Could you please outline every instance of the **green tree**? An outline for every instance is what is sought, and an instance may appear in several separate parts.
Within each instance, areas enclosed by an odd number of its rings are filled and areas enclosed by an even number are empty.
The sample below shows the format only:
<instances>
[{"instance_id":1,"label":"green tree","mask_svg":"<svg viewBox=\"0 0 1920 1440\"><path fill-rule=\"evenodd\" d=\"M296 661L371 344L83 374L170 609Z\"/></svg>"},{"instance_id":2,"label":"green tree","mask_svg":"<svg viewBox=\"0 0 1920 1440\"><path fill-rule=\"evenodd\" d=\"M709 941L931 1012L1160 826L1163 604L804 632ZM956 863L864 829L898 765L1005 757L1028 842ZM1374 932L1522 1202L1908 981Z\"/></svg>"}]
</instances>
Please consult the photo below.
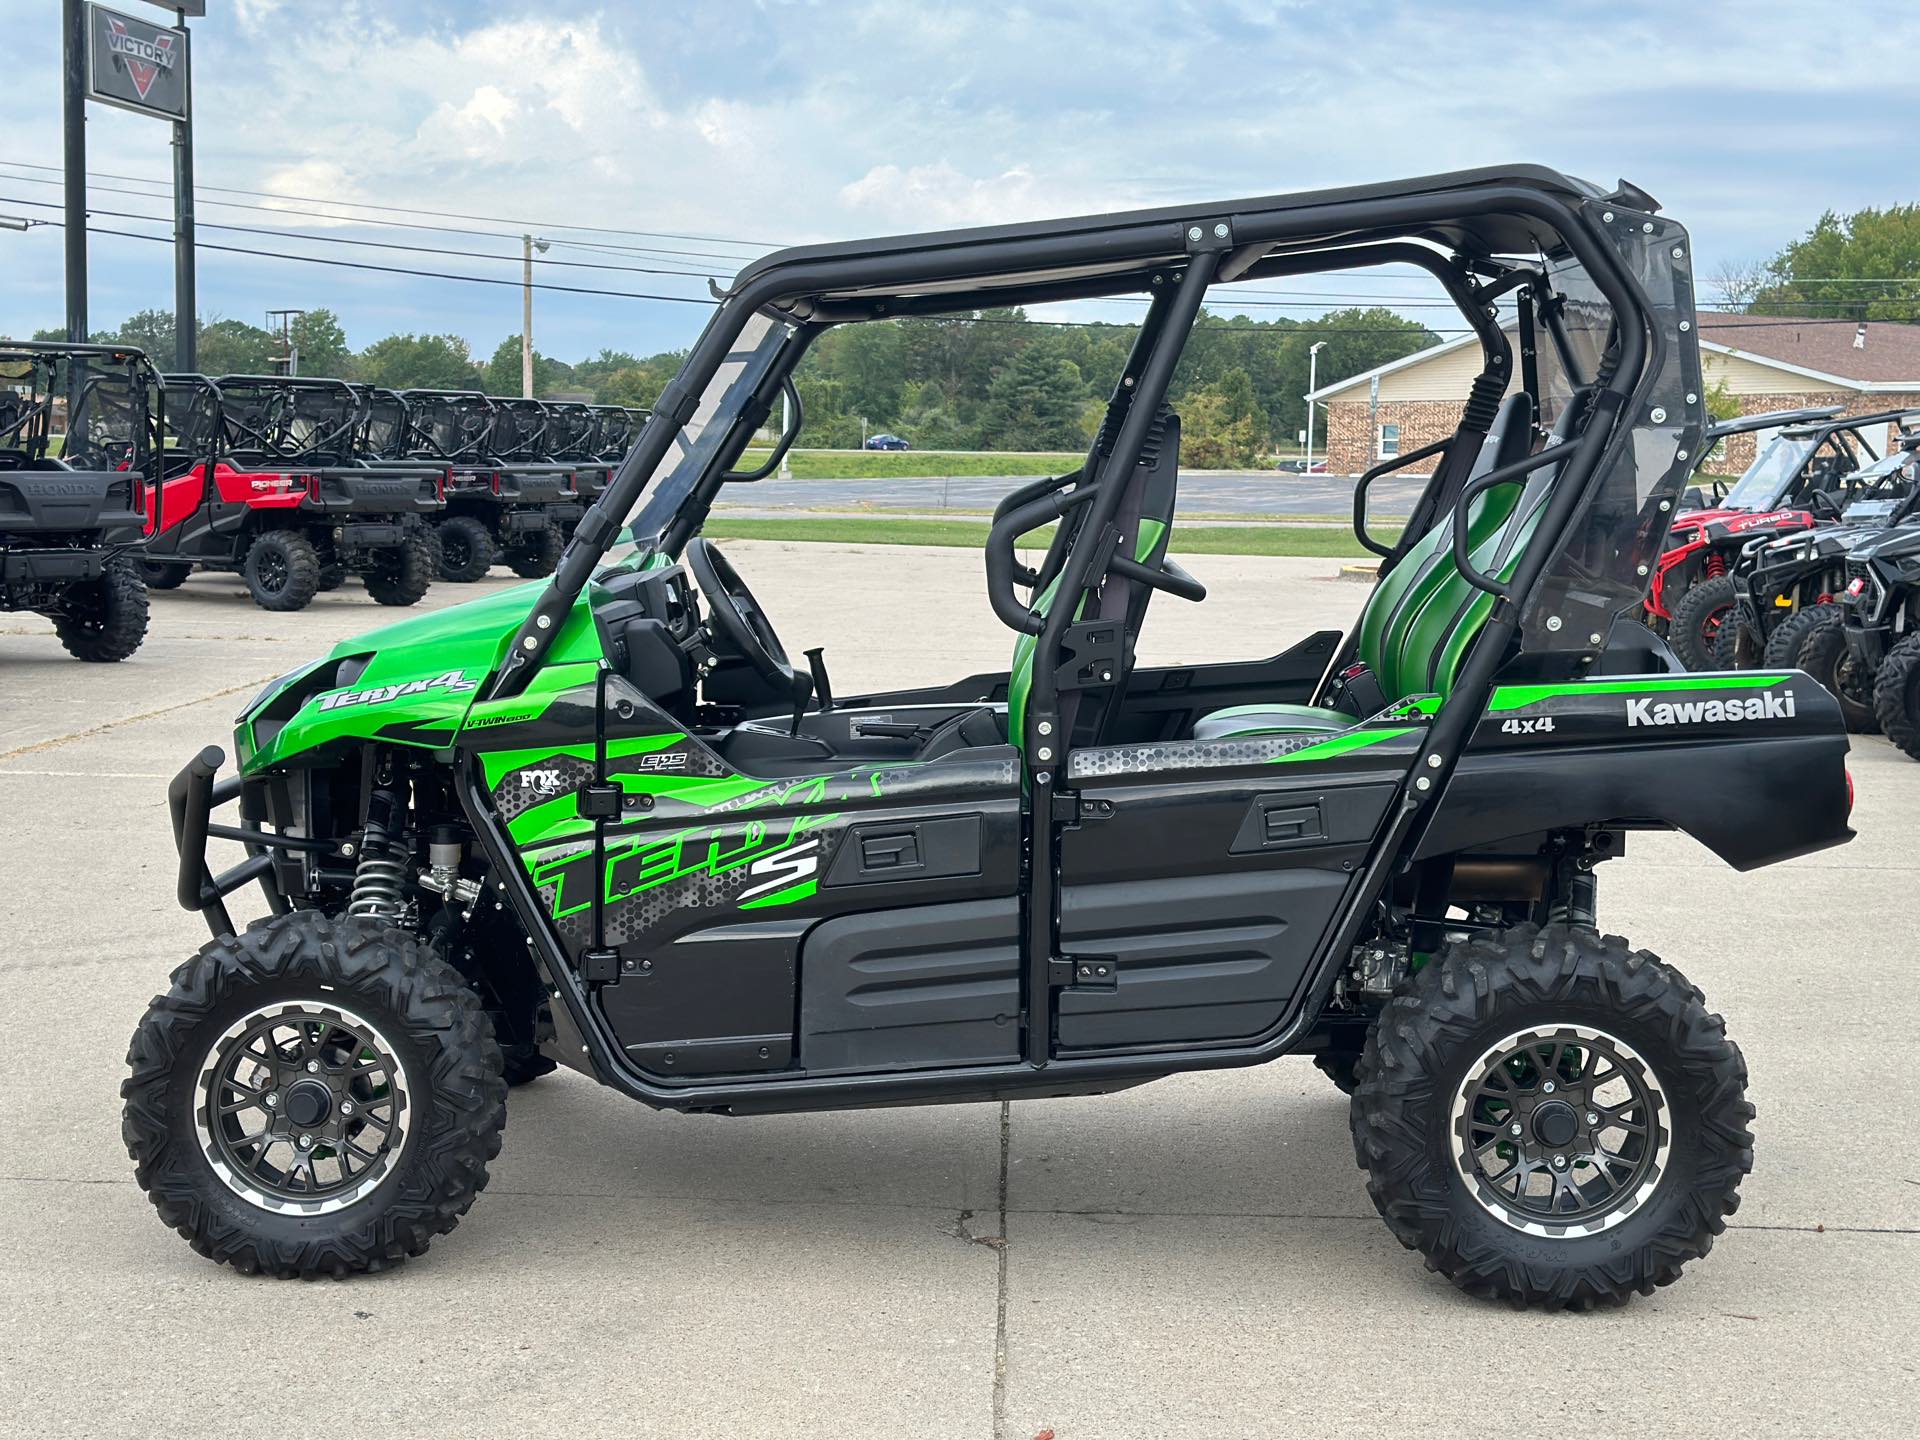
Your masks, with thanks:
<instances>
[{"instance_id":1,"label":"green tree","mask_svg":"<svg viewBox=\"0 0 1920 1440\"><path fill-rule=\"evenodd\" d=\"M175 314L170 310L152 308L137 312L122 323L112 340L118 343L138 347L158 369L165 371L173 369L176 364L176 333Z\"/></svg>"},{"instance_id":2,"label":"green tree","mask_svg":"<svg viewBox=\"0 0 1920 1440\"><path fill-rule=\"evenodd\" d=\"M502 340L484 367L483 386L491 395L518 396L522 393L522 339L517 333ZM572 368L539 351L536 346L533 357L534 396L547 396L557 389L571 389Z\"/></svg>"},{"instance_id":3,"label":"green tree","mask_svg":"<svg viewBox=\"0 0 1920 1440\"><path fill-rule=\"evenodd\" d=\"M1828 210L1805 236L1782 249L1766 266L1767 282L1755 295L1749 313L1765 315L1806 315L1818 318L1906 321L1920 318L1920 205L1909 204L1880 209L1866 208L1844 218Z\"/></svg>"},{"instance_id":4,"label":"green tree","mask_svg":"<svg viewBox=\"0 0 1920 1440\"><path fill-rule=\"evenodd\" d=\"M353 353L335 312L323 308L310 310L292 320L288 335L298 354L299 372L304 375L338 378L356 378Z\"/></svg>"},{"instance_id":5,"label":"green tree","mask_svg":"<svg viewBox=\"0 0 1920 1440\"><path fill-rule=\"evenodd\" d=\"M357 357L360 377L370 383L397 389L418 388L464 389L477 388L481 378L466 341L457 335L393 334L369 346Z\"/></svg>"},{"instance_id":6,"label":"green tree","mask_svg":"<svg viewBox=\"0 0 1920 1440\"><path fill-rule=\"evenodd\" d=\"M208 375L259 374L271 373L272 359L278 352L278 341L263 329L232 318L200 321L197 343L196 363L200 372Z\"/></svg>"},{"instance_id":7,"label":"green tree","mask_svg":"<svg viewBox=\"0 0 1920 1440\"><path fill-rule=\"evenodd\" d=\"M1026 346L995 376L987 391L984 419L988 444L993 448L1020 450L1045 450L1077 447L1082 441L1080 411L1089 391L1080 371L1053 336L1042 336Z\"/></svg>"}]
</instances>

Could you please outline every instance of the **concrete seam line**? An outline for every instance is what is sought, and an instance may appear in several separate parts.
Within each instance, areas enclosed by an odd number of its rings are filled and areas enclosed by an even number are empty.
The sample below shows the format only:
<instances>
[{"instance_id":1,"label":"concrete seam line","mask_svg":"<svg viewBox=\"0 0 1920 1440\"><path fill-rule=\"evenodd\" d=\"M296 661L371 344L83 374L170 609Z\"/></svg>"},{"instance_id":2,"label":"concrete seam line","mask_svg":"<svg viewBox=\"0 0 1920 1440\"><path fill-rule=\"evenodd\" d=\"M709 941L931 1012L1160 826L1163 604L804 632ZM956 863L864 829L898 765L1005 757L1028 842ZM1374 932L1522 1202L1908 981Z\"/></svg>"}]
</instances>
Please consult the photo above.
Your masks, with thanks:
<instances>
[{"instance_id":1,"label":"concrete seam line","mask_svg":"<svg viewBox=\"0 0 1920 1440\"><path fill-rule=\"evenodd\" d=\"M0 762L53 748L74 741L99 735L118 728L156 718L212 700L238 693L256 690L275 677L267 676L250 680L182 702L132 716L125 717L62 736L50 738L0 753Z\"/></svg>"},{"instance_id":2,"label":"concrete seam line","mask_svg":"<svg viewBox=\"0 0 1920 1440\"><path fill-rule=\"evenodd\" d=\"M1008 1356L1008 1290L1010 1241L1008 1234L1008 1189L1010 1138L1010 1102L1003 1100L1000 1104L998 1211L1000 1243L997 1253L997 1283L994 1375L991 1412L993 1440L1001 1440L1005 1433Z\"/></svg>"}]
</instances>

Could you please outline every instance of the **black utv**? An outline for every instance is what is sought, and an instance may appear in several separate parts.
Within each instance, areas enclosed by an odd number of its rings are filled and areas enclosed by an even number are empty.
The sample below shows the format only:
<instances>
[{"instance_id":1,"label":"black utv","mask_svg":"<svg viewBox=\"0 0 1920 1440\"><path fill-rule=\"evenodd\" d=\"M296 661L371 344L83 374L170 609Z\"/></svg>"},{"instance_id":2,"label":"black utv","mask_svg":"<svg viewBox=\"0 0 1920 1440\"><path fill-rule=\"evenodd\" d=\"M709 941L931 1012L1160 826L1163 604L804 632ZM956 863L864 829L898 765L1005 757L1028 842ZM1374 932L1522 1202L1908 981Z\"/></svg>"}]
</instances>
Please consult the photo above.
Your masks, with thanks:
<instances>
[{"instance_id":1,"label":"black utv","mask_svg":"<svg viewBox=\"0 0 1920 1440\"><path fill-rule=\"evenodd\" d=\"M62 646L77 659L100 662L124 660L138 649L149 625L148 593L139 560L145 538L152 443L149 415L157 378L140 350L125 347L0 341L0 612L33 611L51 618Z\"/></svg>"},{"instance_id":2,"label":"black utv","mask_svg":"<svg viewBox=\"0 0 1920 1440\"><path fill-rule=\"evenodd\" d=\"M565 1064L646 1105L711 1115L1104 1093L1177 1074L1311 1055L1344 1091L1366 1189L1395 1237L1471 1293L1561 1308L1614 1303L1672 1281L1721 1234L1754 1155L1743 1056L1679 969L1601 929L1599 875L1640 830L1682 829L1743 870L1850 839L1846 733L1832 697L1798 672L1690 675L1634 617L1704 430L1688 234L1630 185L1608 192L1544 169L1510 167L1313 193L807 247L758 259L736 278L550 580L354 639L266 687L237 720L238 774L209 746L173 782L179 896L214 932L136 1029L124 1091L128 1148L162 1219L212 1259L282 1276L373 1271L419 1253L469 1207L499 1146L508 1086ZM980 623L1007 627L1005 671L836 695L820 649L798 668L774 618L702 527L809 347L832 327L1112 297L1147 302L1084 462L1006 497L982 549ZM1391 263L1428 271L1478 339L1479 372L1456 432L1363 478L1356 527L1382 571L1355 629L1277 637L1256 608L1221 617L1244 661L1138 666L1135 643L1151 606L1207 601L1206 581L1176 561L1182 425L1168 389L1205 303L1284 278ZM1396 541L1369 533L1365 494L1380 475L1420 459L1434 472ZM258 881L271 917L240 928L227 902ZM919 598L847 580L847 603L906 607ZM926 664L911 624L900 650Z\"/></svg>"},{"instance_id":3,"label":"black utv","mask_svg":"<svg viewBox=\"0 0 1920 1440\"><path fill-rule=\"evenodd\" d=\"M1718 634L1716 657L1720 669L1745 669L1763 666L1803 669L1835 694L1850 730L1869 732L1878 728L1872 705L1872 673L1856 674L1841 632L1843 617L1838 601L1848 581L1847 557L1860 546L1913 518L1920 501L1920 485L1916 485L1920 434L1901 435L1889 455L1846 478L1832 497L1839 518L1808 531L1751 541L1741 552L1728 576L1735 603Z\"/></svg>"},{"instance_id":4,"label":"black utv","mask_svg":"<svg viewBox=\"0 0 1920 1440\"><path fill-rule=\"evenodd\" d=\"M495 398L479 392L412 390L405 395L412 417L411 456L445 465L447 507L436 528L440 547L439 574L444 579L462 584L482 579L497 562L525 578L549 575L562 544L562 526L577 520L582 508L569 492L569 468L551 463L544 452L549 417L542 401Z\"/></svg>"},{"instance_id":5,"label":"black utv","mask_svg":"<svg viewBox=\"0 0 1920 1440\"><path fill-rule=\"evenodd\" d=\"M1911 758L1920 759L1920 519L1911 518L1860 542L1846 556L1847 583L1840 603L1840 623L1834 629L1817 631L1806 650L1823 641L1837 651L1827 683L1853 712L1867 707L1884 735ZM1824 651L1810 659L1825 660Z\"/></svg>"},{"instance_id":6,"label":"black utv","mask_svg":"<svg viewBox=\"0 0 1920 1440\"><path fill-rule=\"evenodd\" d=\"M363 452L382 393L340 380L309 377L165 375L165 468L159 489L158 527L149 545L145 573L154 589L175 589L196 569L240 573L255 604L270 611L296 611L352 573L360 575L370 596L382 605L412 606L431 585L435 556L428 520L443 508L440 471L431 467L368 458Z\"/></svg>"}]
</instances>

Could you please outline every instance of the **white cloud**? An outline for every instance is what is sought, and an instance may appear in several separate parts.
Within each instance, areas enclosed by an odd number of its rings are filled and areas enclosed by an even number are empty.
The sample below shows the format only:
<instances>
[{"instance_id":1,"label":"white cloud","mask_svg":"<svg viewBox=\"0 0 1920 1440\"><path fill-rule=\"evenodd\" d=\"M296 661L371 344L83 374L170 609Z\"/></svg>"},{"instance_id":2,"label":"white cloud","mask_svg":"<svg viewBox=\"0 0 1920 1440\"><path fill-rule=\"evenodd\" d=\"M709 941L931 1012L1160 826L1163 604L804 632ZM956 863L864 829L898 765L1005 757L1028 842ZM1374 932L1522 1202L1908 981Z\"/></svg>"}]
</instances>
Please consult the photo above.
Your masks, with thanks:
<instances>
[{"instance_id":1,"label":"white cloud","mask_svg":"<svg viewBox=\"0 0 1920 1440\"><path fill-rule=\"evenodd\" d=\"M969 177L944 161L906 168L890 163L872 167L864 176L840 188L839 198L850 209L868 212L889 223L928 228L997 223L1032 218L1039 212L1035 209L1036 182L1032 170L1020 164L991 177Z\"/></svg>"}]
</instances>

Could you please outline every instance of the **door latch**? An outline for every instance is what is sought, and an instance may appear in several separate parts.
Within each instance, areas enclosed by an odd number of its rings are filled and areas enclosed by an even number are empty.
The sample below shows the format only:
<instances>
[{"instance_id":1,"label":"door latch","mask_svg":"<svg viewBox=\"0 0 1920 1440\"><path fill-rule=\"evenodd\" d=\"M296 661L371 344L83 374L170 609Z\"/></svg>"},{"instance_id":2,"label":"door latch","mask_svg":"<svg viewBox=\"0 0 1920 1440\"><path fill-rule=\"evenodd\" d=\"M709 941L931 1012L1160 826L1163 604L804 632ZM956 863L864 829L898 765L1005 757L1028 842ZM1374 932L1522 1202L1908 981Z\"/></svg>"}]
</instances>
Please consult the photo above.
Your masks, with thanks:
<instances>
[{"instance_id":1,"label":"door latch","mask_svg":"<svg viewBox=\"0 0 1920 1440\"><path fill-rule=\"evenodd\" d=\"M1113 991L1117 989L1118 967L1117 960L1111 956L1064 956L1051 958L1049 965L1049 981L1056 988L1089 991Z\"/></svg>"}]
</instances>

